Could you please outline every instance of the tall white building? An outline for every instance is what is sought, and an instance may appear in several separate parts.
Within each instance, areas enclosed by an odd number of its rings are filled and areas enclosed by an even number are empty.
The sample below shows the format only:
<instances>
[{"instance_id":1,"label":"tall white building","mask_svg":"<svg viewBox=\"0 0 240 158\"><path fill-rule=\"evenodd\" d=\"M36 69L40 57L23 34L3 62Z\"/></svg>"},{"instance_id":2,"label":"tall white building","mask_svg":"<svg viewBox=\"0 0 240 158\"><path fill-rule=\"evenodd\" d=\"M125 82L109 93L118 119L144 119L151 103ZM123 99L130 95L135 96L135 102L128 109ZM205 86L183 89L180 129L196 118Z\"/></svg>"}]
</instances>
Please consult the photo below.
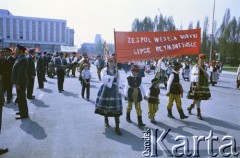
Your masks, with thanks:
<instances>
[{"instance_id":1,"label":"tall white building","mask_svg":"<svg viewBox=\"0 0 240 158\"><path fill-rule=\"evenodd\" d=\"M74 46L74 30L67 27L67 20L54 19L40 18L30 17L14 16L7 10L0 9L0 38L2 41L2 47L15 47L18 42L30 48L37 48L43 51L52 52L56 52L60 51L60 45L70 46Z\"/></svg>"}]
</instances>

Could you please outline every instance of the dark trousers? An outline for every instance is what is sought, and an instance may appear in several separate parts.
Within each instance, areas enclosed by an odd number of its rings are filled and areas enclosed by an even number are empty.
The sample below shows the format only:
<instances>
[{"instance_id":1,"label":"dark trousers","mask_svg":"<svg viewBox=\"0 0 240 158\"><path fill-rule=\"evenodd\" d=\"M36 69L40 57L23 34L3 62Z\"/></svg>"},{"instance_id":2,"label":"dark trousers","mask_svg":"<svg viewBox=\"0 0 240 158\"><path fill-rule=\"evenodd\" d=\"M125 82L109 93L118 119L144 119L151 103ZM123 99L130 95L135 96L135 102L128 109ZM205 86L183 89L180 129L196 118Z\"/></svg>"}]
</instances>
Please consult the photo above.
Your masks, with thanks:
<instances>
[{"instance_id":1,"label":"dark trousers","mask_svg":"<svg viewBox=\"0 0 240 158\"><path fill-rule=\"evenodd\" d=\"M34 84L35 76L33 79L32 76L28 76L28 80L27 93L27 97L32 97L33 96L33 92Z\"/></svg>"},{"instance_id":2,"label":"dark trousers","mask_svg":"<svg viewBox=\"0 0 240 158\"><path fill-rule=\"evenodd\" d=\"M63 90L64 76L64 70L62 69L58 70L57 71L57 77L58 85L58 89L59 91Z\"/></svg>"},{"instance_id":3,"label":"dark trousers","mask_svg":"<svg viewBox=\"0 0 240 158\"><path fill-rule=\"evenodd\" d=\"M26 86L24 86L20 85L20 89L17 89L17 101L19 108L20 116L24 117L28 117L28 107L26 97Z\"/></svg>"},{"instance_id":4,"label":"dark trousers","mask_svg":"<svg viewBox=\"0 0 240 158\"><path fill-rule=\"evenodd\" d=\"M42 73L37 72L37 76L38 80L39 88L43 88L44 86L44 74Z\"/></svg>"},{"instance_id":5,"label":"dark trousers","mask_svg":"<svg viewBox=\"0 0 240 158\"><path fill-rule=\"evenodd\" d=\"M12 92L13 86L11 82L11 79L10 79L3 84L5 84L4 87L3 91L4 93L7 92L7 99L9 102L12 98Z\"/></svg>"},{"instance_id":6,"label":"dark trousers","mask_svg":"<svg viewBox=\"0 0 240 158\"><path fill-rule=\"evenodd\" d=\"M86 88L87 98L88 99L89 99L90 91L90 84L86 84L84 80L83 79L82 92L82 97L84 97L85 91ZM91 80L87 79L86 78L86 82L89 82Z\"/></svg>"},{"instance_id":7,"label":"dark trousers","mask_svg":"<svg viewBox=\"0 0 240 158\"><path fill-rule=\"evenodd\" d=\"M46 81L46 78L45 75L46 77L47 67L44 67L44 71L43 76L44 81Z\"/></svg>"}]
</instances>

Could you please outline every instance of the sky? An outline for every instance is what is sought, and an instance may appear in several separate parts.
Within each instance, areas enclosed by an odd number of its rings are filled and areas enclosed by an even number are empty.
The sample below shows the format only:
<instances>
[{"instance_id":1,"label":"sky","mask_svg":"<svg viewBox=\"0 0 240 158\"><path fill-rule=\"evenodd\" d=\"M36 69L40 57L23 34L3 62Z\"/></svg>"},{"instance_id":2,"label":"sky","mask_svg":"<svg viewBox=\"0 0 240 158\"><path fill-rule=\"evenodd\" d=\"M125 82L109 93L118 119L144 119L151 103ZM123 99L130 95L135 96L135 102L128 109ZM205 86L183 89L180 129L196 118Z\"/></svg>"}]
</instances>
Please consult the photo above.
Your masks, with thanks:
<instances>
[{"instance_id":1,"label":"sky","mask_svg":"<svg viewBox=\"0 0 240 158\"><path fill-rule=\"evenodd\" d=\"M189 22L193 21L193 26L195 27L198 20L200 20L201 27L203 27L203 23L206 16L208 16L210 24L208 29L211 33L211 27L213 11L213 6L214 0L0 0L0 8L9 10L14 15L19 16L23 16L45 18L62 19L67 20L67 26L75 30L75 37L74 42L78 47L85 42L94 42L95 38L95 34L101 34L102 38L108 42L106 43L114 43L114 29L117 31L131 31L131 27L134 20L136 18L142 19L147 16L153 19L157 15L161 14L165 16L172 16L177 29L182 25L184 30L188 28ZM229 8L231 12L231 19L234 15L238 19L240 16L240 0L216 0L215 19L217 22L217 28L222 22L223 16L227 8Z\"/></svg>"}]
</instances>

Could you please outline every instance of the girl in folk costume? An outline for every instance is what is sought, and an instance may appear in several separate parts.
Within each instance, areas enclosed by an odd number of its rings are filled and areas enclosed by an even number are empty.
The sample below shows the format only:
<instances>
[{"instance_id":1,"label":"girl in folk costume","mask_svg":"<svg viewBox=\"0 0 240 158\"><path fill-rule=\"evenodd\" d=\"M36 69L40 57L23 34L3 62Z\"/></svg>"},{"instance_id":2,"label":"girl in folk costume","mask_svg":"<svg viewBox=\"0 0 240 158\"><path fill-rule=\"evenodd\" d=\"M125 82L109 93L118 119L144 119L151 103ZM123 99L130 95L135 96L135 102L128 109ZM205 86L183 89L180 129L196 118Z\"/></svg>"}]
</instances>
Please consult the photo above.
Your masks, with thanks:
<instances>
[{"instance_id":1,"label":"girl in folk costume","mask_svg":"<svg viewBox=\"0 0 240 158\"><path fill-rule=\"evenodd\" d=\"M137 65L133 65L131 68L132 74L128 77L127 78L127 83L128 83L126 87L125 96L126 96L126 100L128 100L127 113L127 114L126 118L127 122L132 123L131 119L130 118L130 111L131 113L133 102L135 105L135 107L138 118L138 126L141 127L146 125L142 122L142 112L141 108L142 94L144 95L144 99L148 99L147 98L145 94L145 91L142 84L142 79L139 75L139 66Z\"/></svg>"},{"instance_id":2,"label":"girl in folk costume","mask_svg":"<svg viewBox=\"0 0 240 158\"><path fill-rule=\"evenodd\" d=\"M240 63L237 71L237 82L236 80L237 84L237 87L235 88L239 89L240 85Z\"/></svg>"},{"instance_id":3,"label":"girl in folk costume","mask_svg":"<svg viewBox=\"0 0 240 158\"><path fill-rule=\"evenodd\" d=\"M180 81L179 76L179 72L182 65L180 63L176 62L174 62L173 67L173 71L169 78L167 85L167 96L169 96L169 100L167 108L168 112L168 117L172 118L176 118L172 115L172 108L174 100L175 100L178 111L181 119L189 118L188 117L187 115L186 117L182 109L181 102L181 98L183 95L183 90L182 86L179 81Z\"/></svg>"},{"instance_id":4,"label":"girl in folk costume","mask_svg":"<svg viewBox=\"0 0 240 158\"><path fill-rule=\"evenodd\" d=\"M159 87L160 81L156 78L151 81L152 83L152 85L147 92L148 102L148 116L151 121L151 123L156 124L157 122L155 120L155 115L158 110L158 106L160 103L160 89Z\"/></svg>"},{"instance_id":5,"label":"girl in folk costume","mask_svg":"<svg viewBox=\"0 0 240 158\"><path fill-rule=\"evenodd\" d=\"M188 60L186 60L183 68L183 79L189 81L189 76L191 68L191 65Z\"/></svg>"},{"instance_id":6,"label":"girl in folk costume","mask_svg":"<svg viewBox=\"0 0 240 158\"><path fill-rule=\"evenodd\" d=\"M201 112L200 108L201 100L208 100L211 96L210 92L208 79L209 75L207 73L205 69L204 60L206 59L206 55L204 54L200 54L198 60L198 64L197 64L192 68L191 75L191 84L190 89L187 96L189 100L190 99L193 99L193 103L188 108L188 112L191 116L191 110L195 107L193 106L197 105L197 115L198 119L202 120Z\"/></svg>"},{"instance_id":7,"label":"girl in folk costume","mask_svg":"<svg viewBox=\"0 0 240 158\"><path fill-rule=\"evenodd\" d=\"M218 70L216 66L216 62L217 61L213 60L210 67L210 84L211 82L212 86L216 86L214 85L217 84L218 76Z\"/></svg>"},{"instance_id":8,"label":"girl in folk costume","mask_svg":"<svg viewBox=\"0 0 240 158\"><path fill-rule=\"evenodd\" d=\"M98 96L96 102L96 106L95 113L101 115L105 117L105 127L110 127L108 119L108 117L115 117L115 120L116 126L115 130L118 135L122 135L122 134L119 127L120 120L119 118L122 114L122 105L121 94L118 89L122 89L122 85L121 80L119 74L116 69L116 61L114 57L109 57L108 60L107 68L104 68L101 74L102 76L103 85L101 87L98 93Z\"/></svg>"}]
</instances>

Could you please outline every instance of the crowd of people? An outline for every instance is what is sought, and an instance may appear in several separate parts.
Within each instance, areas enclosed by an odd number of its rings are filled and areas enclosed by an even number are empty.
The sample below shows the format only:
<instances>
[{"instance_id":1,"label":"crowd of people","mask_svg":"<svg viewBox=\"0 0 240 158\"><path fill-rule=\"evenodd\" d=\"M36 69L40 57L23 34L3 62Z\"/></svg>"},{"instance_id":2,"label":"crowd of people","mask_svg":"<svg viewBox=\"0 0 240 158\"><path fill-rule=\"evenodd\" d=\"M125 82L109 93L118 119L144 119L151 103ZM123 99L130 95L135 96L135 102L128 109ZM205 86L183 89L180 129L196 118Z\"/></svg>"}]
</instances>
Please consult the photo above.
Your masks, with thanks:
<instances>
[{"instance_id":1,"label":"crowd of people","mask_svg":"<svg viewBox=\"0 0 240 158\"><path fill-rule=\"evenodd\" d=\"M148 104L148 117L151 123L156 124L155 115L158 110L160 102L160 90L159 85L163 82L167 90L166 96L169 98L167 108L168 118L175 118L172 113L173 102L176 101L176 107L179 113L180 119L187 119L181 104L181 99L183 95L183 88L180 82L180 74L181 68L183 80L191 82L187 96L187 98L193 100L192 104L187 108L189 116L196 105L197 109L197 118L203 120L201 113L201 100L208 100L211 96L209 84L213 86L217 83L222 68L218 61L212 61L210 65L205 62L207 56L204 54L200 54L193 65L187 60L181 63L175 60L171 61L167 61L162 58L158 61L136 62L123 63L122 66L125 72L131 71L131 74L127 77L125 86L123 84L118 68L115 56L108 56L107 59L100 55L98 55L93 63L96 67L99 81L103 83L98 92L95 105L95 113L104 116L105 127L110 127L108 117L114 117L116 126L115 130L118 135L122 135L120 128L120 117L123 113L122 100L122 95L121 90L125 87L124 96L128 103L126 110L126 121L132 124L131 116L131 112L133 105L135 106L139 128L145 126L142 119L142 113L141 104L142 100L147 100ZM51 78L57 75L58 89L59 93L64 92L64 80L65 76L70 76L70 71L72 77L76 77L76 71L79 70L79 80L82 86L82 90L81 94L83 99L90 100L90 84L92 76L90 71L91 63L86 53L80 58L77 53L63 53L63 52L52 54L45 52L36 54L35 49L28 49L22 45L18 44L15 55L10 48L1 49L0 54L0 118L1 120L2 106L13 102L13 85L15 85L17 96L15 102L19 108L19 112L16 113L16 119L24 119L29 117L28 110L27 99L35 99L34 92L34 81L36 75L38 80L38 88L44 88L44 82L47 82L46 75ZM151 81L151 87L146 90L141 82L146 73L150 73L152 70L156 76ZM238 70L237 89L240 85L240 65ZM7 149L0 149L0 154L7 152Z\"/></svg>"}]
</instances>

